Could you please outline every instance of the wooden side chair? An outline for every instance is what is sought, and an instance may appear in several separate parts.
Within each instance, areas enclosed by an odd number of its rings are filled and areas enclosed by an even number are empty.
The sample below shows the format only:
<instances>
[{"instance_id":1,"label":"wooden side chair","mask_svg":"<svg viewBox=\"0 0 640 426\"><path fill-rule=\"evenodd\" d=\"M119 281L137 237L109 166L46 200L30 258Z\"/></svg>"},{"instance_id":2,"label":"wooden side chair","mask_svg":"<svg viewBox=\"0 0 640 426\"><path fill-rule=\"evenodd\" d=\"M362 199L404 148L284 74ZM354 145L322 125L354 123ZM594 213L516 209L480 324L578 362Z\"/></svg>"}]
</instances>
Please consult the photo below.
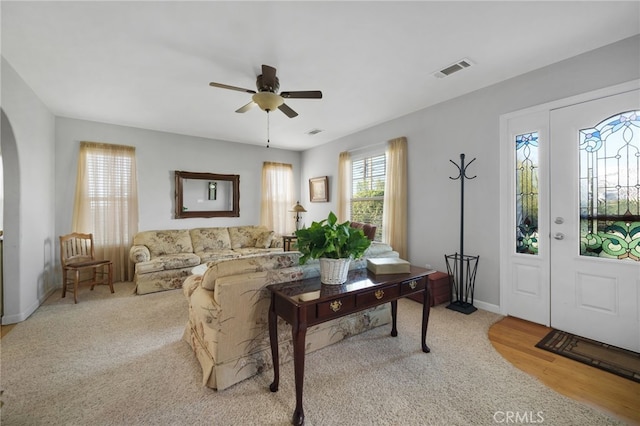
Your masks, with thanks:
<instances>
[{"instance_id":1,"label":"wooden side chair","mask_svg":"<svg viewBox=\"0 0 640 426\"><path fill-rule=\"evenodd\" d=\"M96 260L92 234L76 233L72 233L64 236L60 236L60 257L63 277L62 298L66 296L67 287L73 285L74 303L77 303L77 295L79 284L90 285L92 291L97 284L109 285L111 293L114 293L112 278L112 261L108 260ZM81 280L81 271L91 271L92 277Z\"/></svg>"}]
</instances>

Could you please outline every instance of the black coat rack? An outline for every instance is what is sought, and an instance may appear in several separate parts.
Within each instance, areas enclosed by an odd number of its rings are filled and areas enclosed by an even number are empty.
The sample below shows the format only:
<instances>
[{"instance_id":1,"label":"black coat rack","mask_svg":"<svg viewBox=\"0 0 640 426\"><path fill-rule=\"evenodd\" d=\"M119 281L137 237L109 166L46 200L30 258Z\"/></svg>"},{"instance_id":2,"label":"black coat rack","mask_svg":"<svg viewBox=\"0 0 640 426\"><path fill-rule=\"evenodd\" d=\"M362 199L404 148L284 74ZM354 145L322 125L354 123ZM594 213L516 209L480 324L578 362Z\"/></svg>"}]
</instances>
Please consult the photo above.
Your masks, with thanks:
<instances>
[{"instance_id":1,"label":"black coat rack","mask_svg":"<svg viewBox=\"0 0 640 426\"><path fill-rule=\"evenodd\" d=\"M449 161L458 168L459 172L458 176L449 178L453 180L460 180L461 185L460 218L460 252L452 255L445 255L446 264L451 283L451 302L446 308L467 314L474 312L478 309L473 306L475 280L479 256L464 255L464 185L465 179L473 179L477 176L470 177L466 175L467 167L476 160L474 158L465 166L465 155L463 152L460 156L460 165L456 164L453 160Z\"/></svg>"}]
</instances>

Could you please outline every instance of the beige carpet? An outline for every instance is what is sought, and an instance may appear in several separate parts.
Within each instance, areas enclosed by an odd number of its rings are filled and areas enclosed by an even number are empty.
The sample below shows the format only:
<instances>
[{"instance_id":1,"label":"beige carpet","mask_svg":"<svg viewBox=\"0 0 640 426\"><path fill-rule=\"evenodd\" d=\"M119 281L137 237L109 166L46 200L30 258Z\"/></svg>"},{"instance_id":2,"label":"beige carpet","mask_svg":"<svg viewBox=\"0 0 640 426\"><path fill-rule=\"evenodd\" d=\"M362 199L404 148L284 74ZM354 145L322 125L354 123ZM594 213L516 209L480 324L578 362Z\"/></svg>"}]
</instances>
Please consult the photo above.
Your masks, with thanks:
<instances>
[{"instance_id":1,"label":"beige carpet","mask_svg":"<svg viewBox=\"0 0 640 426\"><path fill-rule=\"evenodd\" d=\"M131 283L117 283L114 296L105 288L82 292L77 306L68 296L64 301L56 293L26 321L18 325L0 341L2 406L0 421L2 425L288 425L295 403L292 363L282 366L279 392L273 394L267 389L272 379L272 370L219 392L202 387L199 365L181 336L187 319L187 303L181 291L170 291L140 296L133 295ZM380 327L307 356L304 399L307 425L486 425L505 424L508 415L522 423L541 423L545 425L599 425L622 424L597 411L558 394L509 364L493 349L487 337L488 328L500 316L480 310L468 316L440 307L433 308L428 336L431 354L422 354L419 343L421 304L403 299L399 304L398 338L389 337L390 327Z\"/></svg>"}]
</instances>

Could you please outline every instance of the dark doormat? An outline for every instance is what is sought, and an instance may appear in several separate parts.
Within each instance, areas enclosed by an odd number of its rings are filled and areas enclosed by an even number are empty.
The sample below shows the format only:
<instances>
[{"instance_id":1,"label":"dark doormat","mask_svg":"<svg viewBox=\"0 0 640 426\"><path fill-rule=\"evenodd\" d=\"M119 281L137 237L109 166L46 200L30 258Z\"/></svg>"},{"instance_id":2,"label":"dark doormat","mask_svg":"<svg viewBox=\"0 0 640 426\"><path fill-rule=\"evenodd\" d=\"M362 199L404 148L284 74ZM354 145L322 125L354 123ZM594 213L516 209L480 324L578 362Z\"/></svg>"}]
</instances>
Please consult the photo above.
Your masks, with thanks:
<instances>
[{"instance_id":1,"label":"dark doormat","mask_svg":"<svg viewBox=\"0 0 640 426\"><path fill-rule=\"evenodd\" d=\"M640 354L638 353L578 336L565 332L553 329L540 342L536 344L536 347L561 355L566 357L640 383Z\"/></svg>"}]
</instances>

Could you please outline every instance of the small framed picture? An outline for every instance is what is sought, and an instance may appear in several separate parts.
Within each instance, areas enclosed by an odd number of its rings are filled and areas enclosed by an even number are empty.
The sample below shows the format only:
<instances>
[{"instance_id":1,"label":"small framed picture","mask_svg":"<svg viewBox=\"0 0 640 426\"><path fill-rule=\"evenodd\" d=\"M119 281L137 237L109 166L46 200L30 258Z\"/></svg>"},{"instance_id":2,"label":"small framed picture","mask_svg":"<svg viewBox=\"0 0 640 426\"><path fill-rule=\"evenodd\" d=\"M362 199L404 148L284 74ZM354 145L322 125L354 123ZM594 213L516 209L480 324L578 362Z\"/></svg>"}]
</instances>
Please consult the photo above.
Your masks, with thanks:
<instances>
[{"instance_id":1,"label":"small framed picture","mask_svg":"<svg viewBox=\"0 0 640 426\"><path fill-rule=\"evenodd\" d=\"M328 202L329 198L328 193L328 176L323 176L309 179L310 202Z\"/></svg>"}]
</instances>

